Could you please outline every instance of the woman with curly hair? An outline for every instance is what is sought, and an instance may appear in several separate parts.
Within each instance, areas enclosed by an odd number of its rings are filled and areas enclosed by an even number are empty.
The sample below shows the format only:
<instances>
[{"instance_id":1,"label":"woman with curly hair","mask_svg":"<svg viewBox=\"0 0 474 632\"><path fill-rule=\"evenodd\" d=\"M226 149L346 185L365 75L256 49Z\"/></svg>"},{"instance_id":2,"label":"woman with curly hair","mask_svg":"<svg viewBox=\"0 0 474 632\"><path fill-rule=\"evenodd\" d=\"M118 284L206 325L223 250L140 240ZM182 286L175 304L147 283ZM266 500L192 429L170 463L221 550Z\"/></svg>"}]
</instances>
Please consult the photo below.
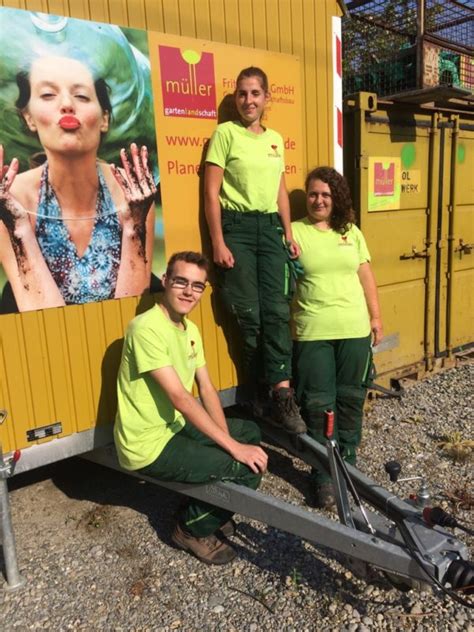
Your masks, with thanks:
<instances>
[{"instance_id":1,"label":"woman with curly hair","mask_svg":"<svg viewBox=\"0 0 474 632\"><path fill-rule=\"evenodd\" d=\"M305 272L298 284L293 313L294 355L297 395L310 436L323 444L325 410L333 410L335 414L334 438L338 441L343 458L351 464L355 464L356 450L360 442L367 377L372 363L371 343L378 344L382 338L382 325L376 285L370 262L370 256L363 235L354 223L354 215L348 183L334 168L320 167L309 172L305 183L307 206L307 217L292 223L293 236L301 248L300 260ZM328 507L334 504L334 491L329 476L324 470L314 469L311 475L315 485L314 506Z\"/></svg>"}]
</instances>

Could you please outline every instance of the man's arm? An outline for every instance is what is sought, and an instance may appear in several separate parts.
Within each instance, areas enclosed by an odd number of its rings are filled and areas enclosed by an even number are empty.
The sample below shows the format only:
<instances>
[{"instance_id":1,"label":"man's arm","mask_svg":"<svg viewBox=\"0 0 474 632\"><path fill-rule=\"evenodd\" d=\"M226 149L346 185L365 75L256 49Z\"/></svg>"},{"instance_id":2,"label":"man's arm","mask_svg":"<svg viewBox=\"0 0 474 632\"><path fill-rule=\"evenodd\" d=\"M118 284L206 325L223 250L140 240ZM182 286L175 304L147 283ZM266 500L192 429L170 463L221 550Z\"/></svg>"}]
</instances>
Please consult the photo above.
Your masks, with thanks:
<instances>
[{"instance_id":1,"label":"man's arm","mask_svg":"<svg viewBox=\"0 0 474 632\"><path fill-rule=\"evenodd\" d=\"M195 376L201 401L204 408L213 422L217 424L224 432L228 433L228 427L227 423L218 394L211 380L206 365L197 369Z\"/></svg>"},{"instance_id":2,"label":"man's arm","mask_svg":"<svg viewBox=\"0 0 474 632\"><path fill-rule=\"evenodd\" d=\"M267 466L267 455L259 446L243 444L236 441L213 420L204 408L184 387L174 368L170 366L150 371L150 375L157 382L167 395L175 409L182 413L185 418L199 430L227 452L236 460L246 465L255 473L264 472Z\"/></svg>"}]
</instances>

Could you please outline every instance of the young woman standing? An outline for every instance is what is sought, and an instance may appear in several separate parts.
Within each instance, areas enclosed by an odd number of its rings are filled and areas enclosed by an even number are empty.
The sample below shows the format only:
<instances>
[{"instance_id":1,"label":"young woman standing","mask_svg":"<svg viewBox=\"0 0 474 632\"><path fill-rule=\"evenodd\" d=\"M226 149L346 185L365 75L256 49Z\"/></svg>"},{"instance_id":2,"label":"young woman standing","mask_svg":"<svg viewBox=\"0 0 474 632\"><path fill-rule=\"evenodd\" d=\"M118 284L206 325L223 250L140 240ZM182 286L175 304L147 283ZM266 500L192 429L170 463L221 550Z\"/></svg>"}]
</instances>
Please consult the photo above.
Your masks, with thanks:
<instances>
[{"instance_id":1,"label":"young woman standing","mask_svg":"<svg viewBox=\"0 0 474 632\"><path fill-rule=\"evenodd\" d=\"M363 407L367 389L367 380L372 358L371 343L378 344L383 336L377 289L370 262L370 255L361 231L355 226L349 187L346 179L331 167L319 167L308 174L306 181L307 217L292 224L294 233L301 247L300 261L306 274L298 281L296 300L293 307L294 355L298 400L301 404L309 435L324 444L325 410L335 411L334 434L345 460L354 466L362 429ZM328 474L324 470L314 469L312 475L314 483L314 504L319 507L328 507L334 503L334 490Z\"/></svg>"},{"instance_id":2,"label":"young woman standing","mask_svg":"<svg viewBox=\"0 0 474 632\"><path fill-rule=\"evenodd\" d=\"M278 133L262 125L263 112L270 96L267 76L260 68L250 67L241 71L236 81L235 102L239 119L219 125L212 136L206 159L205 184L205 211L213 247L213 259L218 268L218 281L225 305L236 317L243 339L243 359L246 382L255 388L263 382L272 387L268 414L275 423L294 433L304 432L306 427L301 417L290 385L292 344L289 329L289 273L286 247L293 258L299 255L299 247L293 239L290 217L289 201L284 178L283 139Z\"/></svg>"}]
</instances>

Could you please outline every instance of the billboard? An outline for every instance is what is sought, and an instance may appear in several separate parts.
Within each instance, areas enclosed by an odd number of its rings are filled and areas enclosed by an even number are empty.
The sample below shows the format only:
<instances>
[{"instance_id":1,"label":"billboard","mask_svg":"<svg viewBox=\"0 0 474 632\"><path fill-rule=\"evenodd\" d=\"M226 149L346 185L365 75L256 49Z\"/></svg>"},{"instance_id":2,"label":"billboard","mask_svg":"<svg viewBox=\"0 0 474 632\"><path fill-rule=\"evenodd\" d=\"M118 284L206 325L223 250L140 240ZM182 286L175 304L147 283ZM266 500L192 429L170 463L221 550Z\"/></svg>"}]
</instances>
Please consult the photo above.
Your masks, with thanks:
<instances>
[{"instance_id":1,"label":"billboard","mask_svg":"<svg viewBox=\"0 0 474 632\"><path fill-rule=\"evenodd\" d=\"M236 116L232 106L235 77L244 66L261 66L270 77L271 99L265 120L284 136L287 178L290 188L300 187L303 181L299 63L295 57L17 9L0 8L0 32L9 34L10 44L0 52L0 156L2 172L0 187L0 313L38 309L138 295L147 290L153 277L161 276L167 256L177 249L201 249L203 244L201 188L206 144L217 124Z\"/></svg>"},{"instance_id":2,"label":"billboard","mask_svg":"<svg viewBox=\"0 0 474 632\"><path fill-rule=\"evenodd\" d=\"M276 130L282 135L284 144L285 173L288 190L303 189L305 175L303 165L302 112L299 59L295 56L159 33L149 32L149 46L158 139L162 202L167 254L182 248L205 249L207 237L203 208L203 182L204 164L208 142L217 124L237 118L233 96L236 78L242 69L251 66L261 67L267 74L269 80L270 100L265 109L263 124ZM317 130L311 130L311 134L317 134Z\"/></svg>"}]
</instances>

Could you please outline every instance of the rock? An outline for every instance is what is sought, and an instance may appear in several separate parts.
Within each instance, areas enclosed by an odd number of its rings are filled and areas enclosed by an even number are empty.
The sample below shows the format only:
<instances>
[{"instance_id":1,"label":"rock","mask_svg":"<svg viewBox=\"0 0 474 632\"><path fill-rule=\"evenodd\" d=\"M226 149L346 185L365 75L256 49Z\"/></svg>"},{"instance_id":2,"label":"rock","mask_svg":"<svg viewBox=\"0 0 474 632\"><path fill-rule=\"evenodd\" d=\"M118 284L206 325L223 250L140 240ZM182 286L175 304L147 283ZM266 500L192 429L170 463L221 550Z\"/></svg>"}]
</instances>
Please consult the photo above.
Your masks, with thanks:
<instances>
[{"instance_id":1,"label":"rock","mask_svg":"<svg viewBox=\"0 0 474 632\"><path fill-rule=\"evenodd\" d=\"M220 614L224 612L225 610L224 606L220 605L218 605L213 608L212 609L213 612L217 614Z\"/></svg>"},{"instance_id":2,"label":"rock","mask_svg":"<svg viewBox=\"0 0 474 632\"><path fill-rule=\"evenodd\" d=\"M411 607L410 612L410 614L415 615L422 614L423 612L422 604L419 602L415 602L415 604Z\"/></svg>"},{"instance_id":3,"label":"rock","mask_svg":"<svg viewBox=\"0 0 474 632\"><path fill-rule=\"evenodd\" d=\"M102 546L98 545L96 545L90 549L90 552L91 556L97 559L103 556L103 550Z\"/></svg>"},{"instance_id":4,"label":"rock","mask_svg":"<svg viewBox=\"0 0 474 632\"><path fill-rule=\"evenodd\" d=\"M213 593L210 597L208 601L208 607L212 608L216 606L220 605L223 603L225 599L224 595L217 593Z\"/></svg>"}]
</instances>

